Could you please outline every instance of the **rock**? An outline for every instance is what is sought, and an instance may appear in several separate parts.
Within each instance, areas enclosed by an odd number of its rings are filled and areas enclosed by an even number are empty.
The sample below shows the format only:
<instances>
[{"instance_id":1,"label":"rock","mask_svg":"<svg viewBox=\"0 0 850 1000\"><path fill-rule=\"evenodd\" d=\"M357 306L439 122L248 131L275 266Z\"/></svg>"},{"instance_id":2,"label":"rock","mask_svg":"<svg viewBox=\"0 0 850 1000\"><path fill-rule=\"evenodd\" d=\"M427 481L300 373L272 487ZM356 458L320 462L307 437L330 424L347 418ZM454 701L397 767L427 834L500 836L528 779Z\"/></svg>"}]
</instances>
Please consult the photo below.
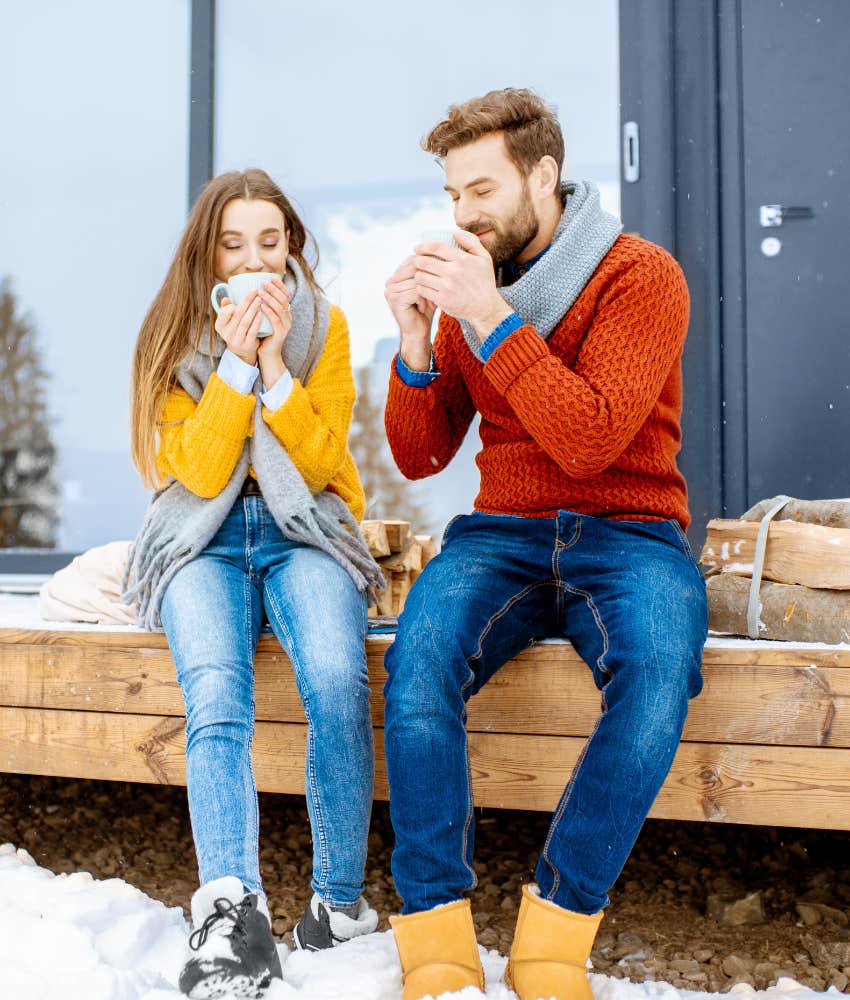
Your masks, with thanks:
<instances>
[{"instance_id":1,"label":"rock","mask_svg":"<svg viewBox=\"0 0 850 1000\"><path fill-rule=\"evenodd\" d=\"M746 973L739 976L727 987L727 992L736 994L739 993L749 994L755 989L755 980L751 974Z\"/></svg>"},{"instance_id":2,"label":"rock","mask_svg":"<svg viewBox=\"0 0 850 1000\"><path fill-rule=\"evenodd\" d=\"M850 942L837 941L829 942L822 941L809 934L802 934L801 943L808 951L814 964L821 970L832 968L839 968L850 965Z\"/></svg>"},{"instance_id":3,"label":"rock","mask_svg":"<svg viewBox=\"0 0 850 1000\"><path fill-rule=\"evenodd\" d=\"M707 916L725 925L738 926L759 924L765 922L765 916L762 893L757 891L732 902L726 901L717 895L709 895L707 899Z\"/></svg>"},{"instance_id":4,"label":"rock","mask_svg":"<svg viewBox=\"0 0 850 1000\"><path fill-rule=\"evenodd\" d=\"M611 951L611 956L615 959L619 959L629 955L637 955L640 951L645 953L649 943L638 933L631 931L624 931L619 934L617 940L616 944Z\"/></svg>"},{"instance_id":5,"label":"rock","mask_svg":"<svg viewBox=\"0 0 850 1000\"><path fill-rule=\"evenodd\" d=\"M708 948L694 950L694 959L700 963L704 963L710 961L714 957L715 953L714 949Z\"/></svg>"},{"instance_id":6,"label":"rock","mask_svg":"<svg viewBox=\"0 0 850 1000\"><path fill-rule=\"evenodd\" d=\"M500 939L499 933L494 927L487 927L477 935L479 944L489 949L498 947Z\"/></svg>"},{"instance_id":7,"label":"rock","mask_svg":"<svg viewBox=\"0 0 850 1000\"><path fill-rule=\"evenodd\" d=\"M842 910L823 903L810 901L798 901L796 905L798 913L803 921L808 926L821 922L834 924L845 928L850 921L846 912Z\"/></svg>"},{"instance_id":8,"label":"rock","mask_svg":"<svg viewBox=\"0 0 850 1000\"><path fill-rule=\"evenodd\" d=\"M739 956L735 954L727 955L722 961L721 966L724 973L732 979L738 979L743 976L748 975L754 968L756 962L748 957Z\"/></svg>"},{"instance_id":9,"label":"rock","mask_svg":"<svg viewBox=\"0 0 850 1000\"><path fill-rule=\"evenodd\" d=\"M778 968L773 962L759 962L754 966L753 973L757 981L762 980L764 986L775 983L777 978Z\"/></svg>"},{"instance_id":10,"label":"rock","mask_svg":"<svg viewBox=\"0 0 850 1000\"><path fill-rule=\"evenodd\" d=\"M816 904L806 903L797 901L796 908L798 915L805 926L814 926L820 923L822 918L821 914Z\"/></svg>"},{"instance_id":11,"label":"rock","mask_svg":"<svg viewBox=\"0 0 850 1000\"><path fill-rule=\"evenodd\" d=\"M681 973L695 973L701 971L699 963L694 960L680 959L669 962L669 967L675 971Z\"/></svg>"},{"instance_id":12,"label":"rock","mask_svg":"<svg viewBox=\"0 0 850 1000\"><path fill-rule=\"evenodd\" d=\"M829 976L830 984L843 993L850 984L850 977L843 972L835 972Z\"/></svg>"}]
</instances>

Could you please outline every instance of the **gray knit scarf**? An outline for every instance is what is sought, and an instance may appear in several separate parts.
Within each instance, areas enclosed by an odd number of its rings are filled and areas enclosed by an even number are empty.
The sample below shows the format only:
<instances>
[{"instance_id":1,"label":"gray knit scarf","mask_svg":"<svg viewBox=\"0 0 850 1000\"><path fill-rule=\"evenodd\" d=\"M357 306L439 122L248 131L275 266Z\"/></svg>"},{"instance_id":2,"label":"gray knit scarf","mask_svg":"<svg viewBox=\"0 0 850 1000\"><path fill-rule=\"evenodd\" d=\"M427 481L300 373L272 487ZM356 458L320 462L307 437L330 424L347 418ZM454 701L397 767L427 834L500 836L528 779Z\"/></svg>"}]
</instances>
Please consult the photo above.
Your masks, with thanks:
<instances>
[{"instance_id":1,"label":"gray knit scarf","mask_svg":"<svg viewBox=\"0 0 850 1000\"><path fill-rule=\"evenodd\" d=\"M622 229L621 221L601 208L598 188L592 182L572 181L562 185L565 201L565 207L549 248L542 258L512 285L500 289L500 293L526 323L530 323L545 341L574 303L601 261L610 250ZM461 318L460 323L466 341L474 355L481 361L481 341L470 324Z\"/></svg>"},{"instance_id":2,"label":"gray knit scarf","mask_svg":"<svg viewBox=\"0 0 850 1000\"><path fill-rule=\"evenodd\" d=\"M285 449L262 418L262 404L258 397L254 415L253 435L249 439L224 490L212 499L199 498L176 480L152 497L140 531L134 543L124 576L122 602L135 603L137 623L148 631L157 628L163 594L174 575L208 546L238 497L251 465L272 516L287 539L316 547L332 556L349 574L359 591L373 592L385 586L381 571L369 552L351 512L341 498L328 490L313 496ZM283 345L283 359L290 373L306 384L325 346L329 316L329 304L322 294L315 295L296 260L288 257L285 281L291 296L292 327ZM198 352L189 351L176 376L180 385L197 403L227 346L215 332L205 329ZM259 377L252 389L257 396L262 389Z\"/></svg>"}]
</instances>

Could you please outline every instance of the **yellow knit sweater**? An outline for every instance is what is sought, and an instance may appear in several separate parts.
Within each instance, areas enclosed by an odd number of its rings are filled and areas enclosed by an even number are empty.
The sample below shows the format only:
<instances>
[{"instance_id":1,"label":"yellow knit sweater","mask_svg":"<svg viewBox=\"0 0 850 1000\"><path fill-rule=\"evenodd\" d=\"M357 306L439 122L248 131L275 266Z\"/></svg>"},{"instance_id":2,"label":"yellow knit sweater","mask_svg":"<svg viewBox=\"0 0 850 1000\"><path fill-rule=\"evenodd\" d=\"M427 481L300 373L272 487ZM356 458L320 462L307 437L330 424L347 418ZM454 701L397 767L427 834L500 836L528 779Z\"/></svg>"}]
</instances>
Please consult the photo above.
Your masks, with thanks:
<instances>
[{"instance_id":1,"label":"yellow knit sweater","mask_svg":"<svg viewBox=\"0 0 850 1000\"><path fill-rule=\"evenodd\" d=\"M272 413L263 408L263 419L280 441L313 494L326 489L339 494L359 523L365 511L365 496L347 440L356 393L350 361L348 327L341 309L331 306L327 339L319 361L306 387L296 378L288 399ZM198 496L210 498L219 494L229 480L253 428L252 423L257 397L240 393L213 373L198 404L181 388L171 391L166 400L159 429L158 468L161 476L176 479Z\"/></svg>"}]
</instances>

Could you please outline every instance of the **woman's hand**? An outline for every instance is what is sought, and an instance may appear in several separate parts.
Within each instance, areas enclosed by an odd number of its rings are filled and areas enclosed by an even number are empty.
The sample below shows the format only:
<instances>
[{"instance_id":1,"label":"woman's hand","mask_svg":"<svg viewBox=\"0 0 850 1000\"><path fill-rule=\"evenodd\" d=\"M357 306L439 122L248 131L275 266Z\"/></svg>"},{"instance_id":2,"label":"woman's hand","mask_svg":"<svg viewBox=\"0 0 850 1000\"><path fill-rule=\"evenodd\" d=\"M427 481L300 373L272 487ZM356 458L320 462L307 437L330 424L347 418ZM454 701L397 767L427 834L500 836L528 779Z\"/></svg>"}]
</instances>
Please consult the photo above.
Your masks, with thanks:
<instances>
[{"instance_id":1,"label":"woman's hand","mask_svg":"<svg viewBox=\"0 0 850 1000\"><path fill-rule=\"evenodd\" d=\"M258 293L252 290L248 292L236 307L228 297L223 298L221 308L215 322L215 330L226 344L229 350L246 363L254 367L257 363L259 341L257 336L263 317L261 310L262 303Z\"/></svg>"},{"instance_id":2,"label":"woman's hand","mask_svg":"<svg viewBox=\"0 0 850 1000\"><path fill-rule=\"evenodd\" d=\"M272 326L272 334L260 340L257 355L263 384L267 390L271 389L286 370L282 357L283 344L291 329L292 321L290 306L290 296L281 278L276 277L269 281L265 281L259 294L261 313L268 318Z\"/></svg>"}]
</instances>

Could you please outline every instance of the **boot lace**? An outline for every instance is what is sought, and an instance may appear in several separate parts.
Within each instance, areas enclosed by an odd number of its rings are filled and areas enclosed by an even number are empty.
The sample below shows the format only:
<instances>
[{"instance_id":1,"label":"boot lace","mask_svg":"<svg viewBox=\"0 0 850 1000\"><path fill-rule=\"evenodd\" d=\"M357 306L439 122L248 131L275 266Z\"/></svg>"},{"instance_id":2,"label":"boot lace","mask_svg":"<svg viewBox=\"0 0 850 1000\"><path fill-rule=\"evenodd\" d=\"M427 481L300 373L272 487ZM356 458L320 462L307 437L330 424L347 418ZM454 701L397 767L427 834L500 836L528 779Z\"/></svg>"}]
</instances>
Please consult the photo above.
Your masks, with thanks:
<instances>
[{"instance_id":1,"label":"boot lace","mask_svg":"<svg viewBox=\"0 0 850 1000\"><path fill-rule=\"evenodd\" d=\"M244 930L243 922L244 912L244 902L236 906L226 898L217 898L214 903L214 911L207 917L202 925L192 933L189 940L190 948L195 951L200 950L207 940L211 930L220 920L228 920L232 922L234 930Z\"/></svg>"}]
</instances>

